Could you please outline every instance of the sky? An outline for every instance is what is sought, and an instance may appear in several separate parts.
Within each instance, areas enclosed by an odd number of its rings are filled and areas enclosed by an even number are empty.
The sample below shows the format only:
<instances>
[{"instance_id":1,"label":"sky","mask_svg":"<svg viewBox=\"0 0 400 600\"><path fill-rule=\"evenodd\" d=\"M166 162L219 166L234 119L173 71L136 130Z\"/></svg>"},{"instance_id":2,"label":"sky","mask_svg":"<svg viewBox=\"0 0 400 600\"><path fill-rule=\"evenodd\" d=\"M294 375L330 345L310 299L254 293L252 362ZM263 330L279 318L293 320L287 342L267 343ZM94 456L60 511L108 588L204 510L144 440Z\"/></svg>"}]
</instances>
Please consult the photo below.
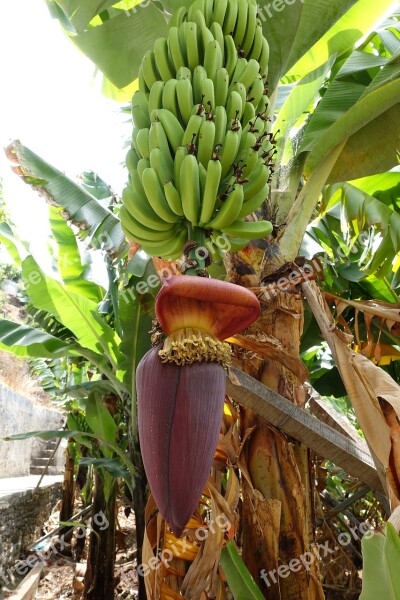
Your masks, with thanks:
<instances>
[{"instance_id":1,"label":"sky","mask_svg":"<svg viewBox=\"0 0 400 600\"><path fill-rule=\"evenodd\" d=\"M9 211L22 237L34 239L34 244L40 244L43 236L46 209L44 203L10 169L2 149L14 139L18 139L48 162L73 177L85 170L94 170L113 187L114 191L121 192L126 175L122 164L125 154L124 145L130 132L130 125L126 124L127 116L121 114L118 104L102 96L100 89L100 78L95 78L95 67L73 44L63 32L57 20L51 18L44 0L14 0L2 3L2 17L0 21L0 176L3 180L4 193Z\"/></svg>"}]
</instances>

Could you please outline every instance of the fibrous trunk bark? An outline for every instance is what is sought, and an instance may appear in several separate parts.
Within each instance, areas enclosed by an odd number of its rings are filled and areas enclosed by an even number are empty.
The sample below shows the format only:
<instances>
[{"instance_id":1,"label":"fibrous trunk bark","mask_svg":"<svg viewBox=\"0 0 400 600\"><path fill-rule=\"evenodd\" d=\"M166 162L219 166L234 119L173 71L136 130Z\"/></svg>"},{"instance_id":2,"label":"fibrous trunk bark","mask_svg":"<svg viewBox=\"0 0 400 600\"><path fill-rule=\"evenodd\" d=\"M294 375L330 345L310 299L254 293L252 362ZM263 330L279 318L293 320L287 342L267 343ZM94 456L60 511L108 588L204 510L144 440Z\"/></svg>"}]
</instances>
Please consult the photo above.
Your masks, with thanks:
<instances>
[{"instance_id":1,"label":"fibrous trunk bark","mask_svg":"<svg viewBox=\"0 0 400 600\"><path fill-rule=\"evenodd\" d=\"M104 488L102 480L95 469L94 474L93 516L92 520L86 573L85 578L84 598L87 600L111 600L114 596L114 574L115 552L115 526L116 494L115 481L107 502L104 493Z\"/></svg>"},{"instance_id":2,"label":"fibrous trunk bark","mask_svg":"<svg viewBox=\"0 0 400 600\"><path fill-rule=\"evenodd\" d=\"M74 501L74 467L75 463L70 451L72 443L70 440L66 449L65 466L62 490L61 506L60 511L60 521L69 521L73 515Z\"/></svg>"},{"instance_id":3,"label":"fibrous trunk bark","mask_svg":"<svg viewBox=\"0 0 400 600\"><path fill-rule=\"evenodd\" d=\"M308 450L241 406L240 415L240 425L242 437L250 428L251 433L244 447L242 462L246 465L247 477L243 477L243 496L241 520L243 559L265 596L269 600L318 600L324 598L316 556L304 555L312 549L314 525L312 491ZM303 324L303 305L301 296L293 287L289 293L277 289L266 302L260 295L262 306L261 318L245 333L257 340L282 351L282 363L275 360L257 358L248 352L239 352L237 356L243 370L297 405L304 406L305 392L295 375L284 366L285 353L298 358ZM249 256L245 257L247 265L240 264L238 255L229 266L228 272L232 280L248 287L260 285L249 273Z\"/></svg>"}]
</instances>

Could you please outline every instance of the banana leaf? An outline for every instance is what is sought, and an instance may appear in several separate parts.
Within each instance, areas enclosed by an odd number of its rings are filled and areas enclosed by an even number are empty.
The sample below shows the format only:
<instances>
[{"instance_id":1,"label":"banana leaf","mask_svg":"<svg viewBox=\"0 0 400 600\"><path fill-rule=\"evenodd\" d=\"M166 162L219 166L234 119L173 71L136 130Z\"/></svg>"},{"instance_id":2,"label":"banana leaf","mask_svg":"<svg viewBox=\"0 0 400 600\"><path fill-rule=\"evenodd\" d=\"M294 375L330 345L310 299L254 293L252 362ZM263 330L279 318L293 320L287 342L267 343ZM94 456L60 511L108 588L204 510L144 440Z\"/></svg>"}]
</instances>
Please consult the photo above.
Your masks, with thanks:
<instances>
[{"instance_id":1,"label":"banana leaf","mask_svg":"<svg viewBox=\"0 0 400 600\"><path fill-rule=\"evenodd\" d=\"M72 345L49 334L29 326L20 324L4 319L0 319L0 349L20 357L31 357L54 358L60 356L74 355L79 357L79 351Z\"/></svg>"},{"instance_id":2,"label":"banana leaf","mask_svg":"<svg viewBox=\"0 0 400 600\"><path fill-rule=\"evenodd\" d=\"M14 141L7 151L14 156L14 160L21 165L24 181L43 193L50 203L63 209L63 216L79 228L79 237L88 241L91 247L105 249L112 257L124 254L128 247L118 218L91 194L69 178L63 173L48 163L28 148L22 145L19 141Z\"/></svg>"},{"instance_id":3,"label":"banana leaf","mask_svg":"<svg viewBox=\"0 0 400 600\"><path fill-rule=\"evenodd\" d=\"M400 539L397 532L391 523L386 523L384 532L368 533L364 536L361 543L364 562L362 582L362 591L360 596L360 600L375 600L382 597L386 600L400 600Z\"/></svg>"}]
</instances>

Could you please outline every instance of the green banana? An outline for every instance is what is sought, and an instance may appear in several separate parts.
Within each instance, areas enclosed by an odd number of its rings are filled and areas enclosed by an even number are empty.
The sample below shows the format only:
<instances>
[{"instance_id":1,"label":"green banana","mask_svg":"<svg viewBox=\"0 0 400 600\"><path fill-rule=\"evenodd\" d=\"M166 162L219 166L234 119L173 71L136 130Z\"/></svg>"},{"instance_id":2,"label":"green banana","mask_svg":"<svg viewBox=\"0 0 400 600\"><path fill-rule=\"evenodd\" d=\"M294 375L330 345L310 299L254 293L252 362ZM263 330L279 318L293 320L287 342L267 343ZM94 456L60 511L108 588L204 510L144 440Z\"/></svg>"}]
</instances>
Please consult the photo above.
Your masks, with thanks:
<instances>
[{"instance_id":1,"label":"green banana","mask_svg":"<svg viewBox=\"0 0 400 600\"><path fill-rule=\"evenodd\" d=\"M180 195L178 191L171 181L167 181L164 185L164 191L167 202L170 208L176 215L180 216L184 216Z\"/></svg>"},{"instance_id":2,"label":"green banana","mask_svg":"<svg viewBox=\"0 0 400 600\"><path fill-rule=\"evenodd\" d=\"M175 27L179 27L179 26L184 20L187 15L187 10L184 6L180 6L176 11L174 11L169 22L169 28Z\"/></svg>"},{"instance_id":3,"label":"green banana","mask_svg":"<svg viewBox=\"0 0 400 600\"><path fill-rule=\"evenodd\" d=\"M236 184L228 196L219 209L215 217L211 221L206 224L206 228L221 229L230 225L235 222L242 208L244 196L243 187L241 184Z\"/></svg>"},{"instance_id":4,"label":"green banana","mask_svg":"<svg viewBox=\"0 0 400 600\"><path fill-rule=\"evenodd\" d=\"M212 79L207 78L202 80L201 85L202 98L202 102L205 108L206 112L212 112L215 108L216 104L215 103L215 95L214 84Z\"/></svg>"},{"instance_id":5,"label":"green banana","mask_svg":"<svg viewBox=\"0 0 400 600\"><path fill-rule=\"evenodd\" d=\"M240 119L242 115L243 111L243 104L242 99L240 95L237 91L231 91L228 96L228 100L227 102L226 109L227 119L229 120L236 119L234 118Z\"/></svg>"},{"instance_id":6,"label":"green banana","mask_svg":"<svg viewBox=\"0 0 400 600\"><path fill-rule=\"evenodd\" d=\"M250 53L248 54L248 58L253 58L259 62L260 57L262 49L263 42L262 41L264 36L263 35L262 27L259 23L258 25L257 23L254 35L254 39L252 47Z\"/></svg>"},{"instance_id":7,"label":"green banana","mask_svg":"<svg viewBox=\"0 0 400 600\"><path fill-rule=\"evenodd\" d=\"M261 99L259 104L256 109L256 113L258 114L262 114L262 115L266 113L268 114L269 106L270 102L268 97L264 92L264 94Z\"/></svg>"},{"instance_id":8,"label":"green banana","mask_svg":"<svg viewBox=\"0 0 400 600\"><path fill-rule=\"evenodd\" d=\"M199 163L199 175L200 195L200 200L201 200L204 194L205 186L206 184L207 172L203 164Z\"/></svg>"},{"instance_id":9,"label":"green banana","mask_svg":"<svg viewBox=\"0 0 400 600\"><path fill-rule=\"evenodd\" d=\"M248 10L246 30L241 46L247 58L253 46L256 29L257 19L257 4L249 2L248 6Z\"/></svg>"},{"instance_id":10,"label":"green banana","mask_svg":"<svg viewBox=\"0 0 400 600\"><path fill-rule=\"evenodd\" d=\"M255 113L255 109L252 103L248 102L246 102L244 106L244 109L242 117L242 123L243 127L247 125L250 121L254 121L256 115Z\"/></svg>"},{"instance_id":11,"label":"green banana","mask_svg":"<svg viewBox=\"0 0 400 600\"><path fill-rule=\"evenodd\" d=\"M215 133L215 125L213 121L208 119L202 122L199 132L197 148L197 158L198 162L202 164L206 168L211 158L213 151L214 147Z\"/></svg>"},{"instance_id":12,"label":"green banana","mask_svg":"<svg viewBox=\"0 0 400 600\"><path fill-rule=\"evenodd\" d=\"M170 161L171 165L173 165L173 159L171 155L168 139L163 126L160 121L156 121L151 124L149 139L149 147L150 151L155 148L160 148L166 158Z\"/></svg>"},{"instance_id":13,"label":"green banana","mask_svg":"<svg viewBox=\"0 0 400 600\"><path fill-rule=\"evenodd\" d=\"M177 27L174 26L169 29L168 42L169 54L176 73L180 67L187 66L181 50L179 36L179 31Z\"/></svg>"},{"instance_id":14,"label":"green banana","mask_svg":"<svg viewBox=\"0 0 400 600\"><path fill-rule=\"evenodd\" d=\"M143 171L142 180L143 187L150 205L156 214L158 214L160 218L167 222L173 223L177 221L178 217L173 213L169 207L165 197L163 188L160 183L157 174L153 168L148 168Z\"/></svg>"},{"instance_id":15,"label":"green banana","mask_svg":"<svg viewBox=\"0 0 400 600\"><path fill-rule=\"evenodd\" d=\"M200 218L200 226L202 226L210 220L214 212L217 199L219 186L220 185L222 170L220 160L209 160L207 167L207 171L204 192L202 198Z\"/></svg>"},{"instance_id":16,"label":"green banana","mask_svg":"<svg viewBox=\"0 0 400 600\"><path fill-rule=\"evenodd\" d=\"M224 65L225 46L224 48L224 34L221 26L219 22L214 21L211 25L210 27L210 31L214 38L218 43L220 47L221 51L222 58L222 62Z\"/></svg>"},{"instance_id":17,"label":"green banana","mask_svg":"<svg viewBox=\"0 0 400 600\"><path fill-rule=\"evenodd\" d=\"M187 67L183 66L178 69L176 74L176 78L179 82L181 80L188 79L190 82L192 79L192 74L191 70Z\"/></svg>"},{"instance_id":18,"label":"green banana","mask_svg":"<svg viewBox=\"0 0 400 600\"><path fill-rule=\"evenodd\" d=\"M240 95L242 103L242 114L244 109L246 101L247 94L246 89L243 83L237 81L233 83L232 83L230 87L229 92L235 91L236 92Z\"/></svg>"},{"instance_id":19,"label":"green banana","mask_svg":"<svg viewBox=\"0 0 400 600\"><path fill-rule=\"evenodd\" d=\"M183 160L188 154L188 150L187 146L180 146L177 150L175 154L174 165L174 183L179 193L180 191L180 173L181 167Z\"/></svg>"},{"instance_id":20,"label":"green banana","mask_svg":"<svg viewBox=\"0 0 400 600\"><path fill-rule=\"evenodd\" d=\"M215 106L221 106L225 107L226 105L228 95L229 83L229 76L227 70L224 68L222 68L217 71L214 81L215 95Z\"/></svg>"},{"instance_id":21,"label":"green banana","mask_svg":"<svg viewBox=\"0 0 400 600\"><path fill-rule=\"evenodd\" d=\"M155 65L163 81L167 81L175 77L175 72L172 64L171 63L168 51L168 43L166 37L162 37L155 40L154 47Z\"/></svg>"},{"instance_id":22,"label":"green banana","mask_svg":"<svg viewBox=\"0 0 400 600\"><path fill-rule=\"evenodd\" d=\"M119 213L121 224L125 226L134 239L138 238L142 240L155 241L160 241L168 239L171 235L173 229L173 225L167 231L157 231L144 226L132 216L124 204L121 208Z\"/></svg>"},{"instance_id":23,"label":"green banana","mask_svg":"<svg viewBox=\"0 0 400 600\"><path fill-rule=\"evenodd\" d=\"M200 10L196 10L191 12L189 7L189 10L188 19L193 22L197 25L200 32L202 28L207 28L206 22L205 20L204 13Z\"/></svg>"},{"instance_id":24,"label":"green banana","mask_svg":"<svg viewBox=\"0 0 400 600\"><path fill-rule=\"evenodd\" d=\"M184 245L187 240L187 233L186 229L182 229L178 234L171 238L168 242L164 242L162 245L150 243L148 244L146 243L142 244L142 248L148 255L153 256L160 256L160 257L170 261L176 260L181 257L183 253L183 249Z\"/></svg>"},{"instance_id":25,"label":"green banana","mask_svg":"<svg viewBox=\"0 0 400 600\"><path fill-rule=\"evenodd\" d=\"M210 42L205 49L204 56L204 66L208 76L211 80L215 75L216 71L223 66L222 55L221 49L217 41L215 40Z\"/></svg>"},{"instance_id":26,"label":"green banana","mask_svg":"<svg viewBox=\"0 0 400 600\"><path fill-rule=\"evenodd\" d=\"M122 200L128 211L137 221L150 229L157 231L166 231L171 229L171 224L161 220L157 214L153 210L149 204L139 177L137 173L132 178L132 184L124 189L122 195Z\"/></svg>"},{"instance_id":27,"label":"green banana","mask_svg":"<svg viewBox=\"0 0 400 600\"><path fill-rule=\"evenodd\" d=\"M227 71L230 79L233 76L236 66L238 59L238 54L235 43L232 36L228 35L229 36L225 36L225 67Z\"/></svg>"},{"instance_id":28,"label":"green banana","mask_svg":"<svg viewBox=\"0 0 400 600\"><path fill-rule=\"evenodd\" d=\"M205 0L204 4L203 13L204 13L207 26L209 27L209 26L213 20L214 2L214 0Z\"/></svg>"},{"instance_id":29,"label":"green banana","mask_svg":"<svg viewBox=\"0 0 400 600\"><path fill-rule=\"evenodd\" d=\"M193 75L193 83L194 103L200 103L202 99L202 81L207 78L207 73L205 69L202 65L198 65L194 70Z\"/></svg>"},{"instance_id":30,"label":"green banana","mask_svg":"<svg viewBox=\"0 0 400 600\"><path fill-rule=\"evenodd\" d=\"M223 25L223 29L225 34L233 37L234 31L235 31L236 23L238 16L238 0L229 0L225 17Z\"/></svg>"},{"instance_id":31,"label":"green banana","mask_svg":"<svg viewBox=\"0 0 400 600\"><path fill-rule=\"evenodd\" d=\"M141 128L138 132L136 139L136 145L139 152L142 158L149 158L149 128Z\"/></svg>"},{"instance_id":32,"label":"green banana","mask_svg":"<svg viewBox=\"0 0 400 600\"><path fill-rule=\"evenodd\" d=\"M155 57L154 51L149 50L145 54L143 58L142 64L143 72L144 79L147 86L150 90L153 84L157 81L161 79L161 78L156 66Z\"/></svg>"},{"instance_id":33,"label":"green banana","mask_svg":"<svg viewBox=\"0 0 400 600\"><path fill-rule=\"evenodd\" d=\"M242 153L239 149L238 158L243 161L242 167L243 175L247 178L257 166L258 162L262 160L257 151L250 147ZM242 140L244 136L242 133Z\"/></svg>"},{"instance_id":34,"label":"green banana","mask_svg":"<svg viewBox=\"0 0 400 600\"><path fill-rule=\"evenodd\" d=\"M193 71L197 65L201 62L199 52L197 36L197 26L195 22L191 22L187 24L186 31L186 39L187 59L189 70Z\"/></svg>"},{"instance_id":35,"label":"green banana","mask_svg":"<svg viewBox=\"0 0 400 600\"><path fill-rule=\"evenodd\" d=\"M238 78L237 81L243 84L246 90L248 90L254 82L256 78L260 76L260 66L258 62L254 59L250 59L247 64L245 68Z\"/></svg>"},{"instance_id":36,"label":"green banana","mask_svg":"<svg viewBox=\"0 0 400 600\"><path fill-rule=\"evenodd\" d=\"M162 107L170 111L178 120L180 116L178 105L177 95L176 88L178 83L176 79L169 79L164 86L162 100Z\"/></svg>"},{"instance_id":37,"label":"green banana","mask_svg":"<svg viewBox=\"0 0 400 600\"><path fill-rule=\"evenodd\" d=\"M260 68L260 74L263 76L267 76L268 71L269 53L269 45L265 37L263 37L262 44L262 49L259 60Z\"/></svg>"},{"instance_id":38,"label":"green banana","mask_svg":"<svg viewBox=\"0 0 400 600\"><path fill-rule=\"evenodd\" d=\"M227 1L229 0L214 0L214 9L213 20L222 26L224 22L229 2Z\"/></svg>"},{"instance_id":39,"label":"green banana","mask_svg":"<svg viewBox=\"0 0 400 600\"><path fill-rule=\"evenodd\" d=\"M149 109L148 100L146 95L143 91L139 90L133 95L132 102L132 116L134 123L137 128L146 128L150 127Z\"/></svg>"},{"instance_id":40,"label":"green banana","mask_svg":"<svg viewBox=\"0 0 400 600\"><path fill-rule=\"evenodd\" d=\"M239 81L242 74L247 66L248 62L245 58L239 58L236 62L235 68L232 76L231 77L231 87L235 82Z\"/></svg>"},{"instance_id":41,"label":"green banana","mask_svg":"<svg viewBox=\"0 0 400 600\"><path fill-rule=\"evenodd\" d=\"M222 150L220 155L221 159L222 177L224 179L232 167L237 155L238 150L241 136L240 132L229 129L226 134Z\"/></svg>"},{"instance_id":42,"label":"green banana","mask_svg":"<svg viewBox=\"0 0 400 600\"><path fill-rule=\"evenodd\" d=\"M125 163L128 170L131 173L135 170L139 161L139 158L137 153L135 149L131 147L128 151L125 158Z\"/></svg>"},{"instance_id":43,"label":"green banana","mask_svg":"<svg viewBox=\"0 0 400 600\"><path fill-rule=\"evenodd\" d=\"M187 30L190 24L186 21L185 21L183 22L182 22L178 29L180 45L182 54L183 58L184 56L185 63L188 67L188 51L186 38L187 32Z\"/></svg>"},{"instance_id":44,"label":"green banana","mask_svg":"<svg viewBox=\"0 0 400 600\"><path fill-rule=\"evenodd\" d=\"M154 148L150 154L150 165L155 171L162 186L173 178L173 165L159 148Z\"/></svg>"},{"instance_id":45,"label":"green banana","mask_svg":"<svg viewBox=\"0 0 400 600\"><path fill-rule=\"evenodd\" d=\"M209 43L213 42L214 41L214 37L209 28L205 27L201 27L200 30L201 42L202 56L204 57L205 50Z\"/></svg>"},{"instance_id":46,"label":"green banana","mask_svg":"<svg viewBox=\"0 0 400 600\"><path fill-rule=\"evenodd\" d=\"M200 204L199 166L196 158L193 154L189 154L183 159L179 175L179 189L182 201L182 206L184 214L187 220L196 226L198 223Z\"/></svg>"},{"instance_id":47,"label":"green banana","mask_svg":"<svg viewBox=\"0 0 400 600\"><path fill-rule=\"evenodd\" d=\"M148 101L148 110L149 114L156 109L162 108L163 104L162 103L163 91L165 83L161 80L154 83L150 91Z\"/></svg>"},{"instance_id":48,"label":"green banana","mask_svg":"<svg viewBox=\"0 0 400 600\"><path fill-rule=\"evenodd\" d=\"M260 208L263 203L268 197L269 191L269 186L267 182L261 189L248 200L243 203L241 210L238 215L238 219L244 218Z\"/></svg>"},{"instance_id":49,"label":"green banana","mask_svg":"<svg viewBox=\"0 0 400 600\"><path fill-rule=\"evenodd\" d=\"M201 126L204 121L204 117L196 114L191 116L186 127L184 134L181 140L181 145L187 148L191 143L197 144L197 139L199 131Z\"/></svg>"},{"instance_id":50,"label":"green banana","mask_svg":"<svg viewBox=\"0 0 400 600\"><path fill-rule=\"evenodd\" d=\"M148 158L143 158L139 160L137 170L139 176L141 179L144 170L150 167L150 162Z\"/></svg>"},{"instance_id":51,"label":"green banana","mask_svg":"<svg viewBox=\"0 0 400 600\"><path fill-rule=\"evenodd\" d=\"M249 151L255 147L257 139L256 135L252 132L245 129L242 132L242 134L238 151L238 155L240 158Z\"/></svg>"},{"instance_id":52,"label":"green banana","mask_svg":"<svg viewBox=\"0 0 400 600\"><path fill-rule=\"evenodd\" d=\"M217 106L215 110L215 117L214 121L215 125L215 146L218 146L224 143L226 133L227 125L227 114L224 106Z\"/></svg>"},{"instance_id":53,"label":"green banana","mask_svg":"<svg viewBox=\"0 0 400 600\"><path fill-rule=\"evenodd\" d=\"M237 46L241 48L244 37L246 32L248 16L248 4L247 0L238 0L238 12L236 21L236 25L234 33L234 39Z\"/></svg>"},{"instance_id":54,"label":"green banana","mask_svg":"<svg viewBox=\"0 0 400 600\"><path fill-rule=\"evenodd\" d=\"M270 173L268 168L267 168L262 161L250 177L250 181L244 185L244 198L246 202L253 197L266 183L268 183Z\"/></svg>"},{"instance_id":55,"label":"green banana","mask_svg":"<svg viewBox=\"0 0 400 600\"><path fill-rule=\"evenodd\" d=\"M246 221L238 220L227 227L222 228L221 231L233 237L238 237L250 240L253 239L260 239L266 237L271 234L273 229L272 224L268 221L263 220L261 221Z\"/></svg>"},{"instance_id":56,"label":"green banana","mask_svg":"<svg viewBox=\"0 0 400 600\"><path fill-rule=\"evenodd\" d=\"M264 82L260 77L256 77L248 91L247 97L247 101L252 103L255 108L258 106L264 94Z\"/></svg>"},{"instance_id":57,"label":"green banana","mask_svg":"<svg viewBox=\"0 0 400 600\"><path fill-rule=\"evenodd\" d=\"M185 78L177 82L176 88L176 92L180 116L183 123L186 126L191 116L192 111L194 104L193 91L192 86L190 80Z\"/></svg>"},{"instance_id":58,"label":"green banana","mask_svg":"<svg viewBox=\"0 0 400 600\"><path fill-rule=\"evenodd\" d=\"M184 131L180 123L176 117L173 113L166 109L161 109L151 112L151 121L159 120L162 124L168 139L169 144L175 154L177 149L181 144L182 136L183 138Z\"/></svg>"},{"instance_id":59,"label":"green banana","mask_svg":"<svg viewBox=\"0 0 400 600\"><path fill-rule=\"evenodd\" d=\"M138 75L138 84L139 90L147 94L149 91L149 90L146 84L143 73L142 65L139 66Z\"/></svg>"}]
</instances>

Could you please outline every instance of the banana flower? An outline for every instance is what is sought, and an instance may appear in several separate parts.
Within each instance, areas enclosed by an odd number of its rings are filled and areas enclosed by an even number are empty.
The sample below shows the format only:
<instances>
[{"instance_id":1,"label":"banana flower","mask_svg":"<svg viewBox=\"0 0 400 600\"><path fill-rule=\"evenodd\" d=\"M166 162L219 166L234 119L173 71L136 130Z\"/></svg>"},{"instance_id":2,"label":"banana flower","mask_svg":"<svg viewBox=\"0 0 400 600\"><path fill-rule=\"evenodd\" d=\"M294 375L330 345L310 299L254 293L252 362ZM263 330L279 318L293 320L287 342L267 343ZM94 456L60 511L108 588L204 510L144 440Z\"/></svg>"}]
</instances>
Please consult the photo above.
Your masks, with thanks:
<instances>
[{"instance_id":1,"label":"banana flower","mask_svg":"<svg viewBox=\"0 0 400 600\"><path fill-rule=\"evenodd\" d=\"M251 291L237 285L203 277L177 275L165 280L156 300L156 314L160 325L167 337L164 343L154 347L142 358L137 370L138 425L142 456L150 488L161 514L175 534L179 537L196 508L211 469L220 431L225 394L225 368L230 359L230 346L224 340L244 329L256 320L260 313L259 301Z\"/></svg>"}]
</instances>

